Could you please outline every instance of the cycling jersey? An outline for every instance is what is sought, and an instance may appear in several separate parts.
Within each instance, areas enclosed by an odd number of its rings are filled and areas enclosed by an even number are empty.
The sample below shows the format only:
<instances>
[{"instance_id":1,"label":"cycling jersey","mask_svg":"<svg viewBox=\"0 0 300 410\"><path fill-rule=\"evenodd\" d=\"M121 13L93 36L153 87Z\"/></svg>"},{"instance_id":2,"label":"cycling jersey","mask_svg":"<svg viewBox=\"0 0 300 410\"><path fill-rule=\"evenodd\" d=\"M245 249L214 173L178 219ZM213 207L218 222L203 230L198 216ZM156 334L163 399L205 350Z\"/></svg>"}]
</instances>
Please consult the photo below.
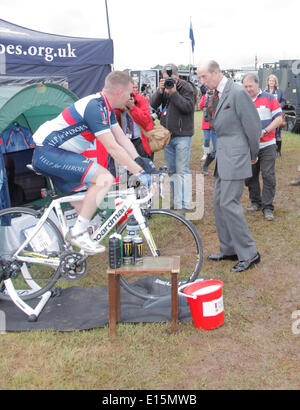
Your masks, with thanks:
<instances>
[{"instance_id":1,"label":"cycling jersey","mask_svg":"<svg viewBox=\"0 0 300 410\"><path fill-rule=\"evenodd\" d=\"M81 153L86 151L95 138L105 133L109 132L112 127L118 125L115 115L108 101L102 93L96 93L96 94L85 97L77 101L66 109L57 117L42 124L34 134L33 139L36 144L32 160L33 167L37 171L52 178L54 185L62 192L86 188L97 171L100 165L88 158L84 157Z\"/></svg>"},{"instance_id":2,"label":"cycling jersey","mask_svg":"<svg viewBox=\"0 0 300 410\"><path fill-rule=\"evenodd\" d=\"M18 151L30 148L34 147L33 146L32 132L28 128L17 125L12 125L4 131L2 135L3 143L1 146L1 153L5 153Z\"/></svg>"},{"instance_id":3,"label":"cycling jersey","mask_svg":"<svg viewBox=\"0 0 300 410\"><path fill-rule=\"evenodd\" d=\"M37 146L50 146L55 148L59 148L78 153L85 151L94 140L97 137L105 133L118 124L114 112L110 106L108 101L102 93L97 93L92 95L82 98L67 108L57 117L42 124L34 134L33 139Z\"/></svg>"}]
</instances>

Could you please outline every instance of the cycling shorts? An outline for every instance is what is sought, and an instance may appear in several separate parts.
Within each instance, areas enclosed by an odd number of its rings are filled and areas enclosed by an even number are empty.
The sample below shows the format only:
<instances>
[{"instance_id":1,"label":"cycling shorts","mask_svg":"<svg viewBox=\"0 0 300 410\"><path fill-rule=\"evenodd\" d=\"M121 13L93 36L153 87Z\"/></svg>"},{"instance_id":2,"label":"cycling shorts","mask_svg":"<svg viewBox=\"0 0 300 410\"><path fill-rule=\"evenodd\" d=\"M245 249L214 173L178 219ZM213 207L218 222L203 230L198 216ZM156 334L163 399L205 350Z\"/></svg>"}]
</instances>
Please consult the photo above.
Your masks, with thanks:
<instances>
[{"instance_id":1,"label":"cycling shorts","mask_svg":"<svg viewBox=\"0 0 300 410\"><path fill-rule=\"evenodd\" d=\"M35 171L51 178L56 188L63 193L85 189L87 189L91 180L101 166L92 160L87 158L80 154L65 150L60 148L56 148L49 146L37 146L34 150L32 161L32 165Z\"/></svg>"}]
</instances>

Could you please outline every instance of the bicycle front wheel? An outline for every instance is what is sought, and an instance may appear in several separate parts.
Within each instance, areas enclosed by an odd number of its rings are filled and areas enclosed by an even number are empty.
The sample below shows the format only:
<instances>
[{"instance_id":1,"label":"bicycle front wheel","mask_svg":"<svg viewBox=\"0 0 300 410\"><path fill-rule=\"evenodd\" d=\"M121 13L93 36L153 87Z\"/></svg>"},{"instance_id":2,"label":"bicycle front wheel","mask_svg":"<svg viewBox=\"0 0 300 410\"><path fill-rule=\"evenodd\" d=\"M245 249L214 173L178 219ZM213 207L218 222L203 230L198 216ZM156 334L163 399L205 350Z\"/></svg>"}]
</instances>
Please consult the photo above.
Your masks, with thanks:
<instances>
[{"instance_id":1,"label":"bicycle front wheel","mask_svg":"<svg viewBox=\"0 0 300 410\"><path fill-rule=\"evenodd\" d=\"M0 240L1 244L0 253L0 299L7 300L11 300L4 286L4 280L10 278L14 287L21 299L28 300L42 295L53 287L60 275L59 270L54 266L34 263L33 257L32 262L21 262L16 258L12 258L14 254L25 241L40 220L40 213L33 209L24 207L17 207L15 208L8 208L0 211ZM63 239L58 229L53 221L55 217L53 214L53 220L48 218L34 237L19 255L31 257L38 255L46 261L52 258L58 258L63 249Z\"/></svg>"},{"instance_id":2,"label":"bicycle front wheel","mask_svg":"<svg viewBox=\"0 0 300 410\"><path fill-rule=\"evenodd\" d=\"M143 211L149 230L160 256L180 256L180 265L179 284L194 281L200 273L203 261L203 248L201 239L197 230L193 224L182 217L171 211L162 209L143 210ZM128 292L144 299L157 299L170 293L170 275L159 275L158 279L148 276L143 277L132 274L131 275L121 275L120 280L121 284ZM144 256L154 256L140 229L139 235L143 238ZM122 235L122 240L127 234L127 219L118 230L118 233Z\"/></svg>"}]
</instances>

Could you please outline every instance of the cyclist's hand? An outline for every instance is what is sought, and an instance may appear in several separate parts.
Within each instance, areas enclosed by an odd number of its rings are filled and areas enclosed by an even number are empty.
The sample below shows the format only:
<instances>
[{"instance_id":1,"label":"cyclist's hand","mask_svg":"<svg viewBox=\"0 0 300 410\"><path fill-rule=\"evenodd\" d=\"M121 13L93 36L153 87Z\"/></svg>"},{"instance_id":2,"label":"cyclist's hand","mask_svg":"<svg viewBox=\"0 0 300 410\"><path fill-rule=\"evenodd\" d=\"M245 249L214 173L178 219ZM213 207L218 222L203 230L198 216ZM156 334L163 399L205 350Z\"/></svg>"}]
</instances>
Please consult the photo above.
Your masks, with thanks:
<instances>
[{"instance_id":1,"label":"cyclist's hand","mask_svg":"<svg viewBox=\"0 0 300 410\"><path fill-rule=\"evenodd\" d=\"M140 156L136 158L135 161L138 165L142 167L145 172L151 175L152 174L156 174L161 173L155 167L154 163L149 159L144 157L140 157Z\"/></svg>"},{"instance_id":2,"label":"cyclist's hand","mask_svg":"<svg viewBox=\"0 0 300 410\"><path fill-rule=\"evenodd\" d=\"M129 181L129 186L134 187L138 187L142 185L146 186L147 187L151 186L152 182L152 176L142 171L138 172L140 173L130 176Z\"/></svg>"}]
</instances>

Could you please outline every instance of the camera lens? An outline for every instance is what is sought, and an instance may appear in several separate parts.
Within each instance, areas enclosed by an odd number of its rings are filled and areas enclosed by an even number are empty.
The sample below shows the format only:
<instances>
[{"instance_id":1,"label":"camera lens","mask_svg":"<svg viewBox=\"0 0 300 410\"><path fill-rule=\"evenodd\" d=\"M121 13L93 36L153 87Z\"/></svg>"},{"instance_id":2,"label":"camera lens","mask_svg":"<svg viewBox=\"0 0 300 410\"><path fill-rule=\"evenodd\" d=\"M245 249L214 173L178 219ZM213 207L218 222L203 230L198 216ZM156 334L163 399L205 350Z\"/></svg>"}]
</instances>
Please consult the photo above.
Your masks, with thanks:
<instances>
[{"instance_id":1,"label":"camera lens","mask_svg":"<svg viewBox=\"0 0 300 410\"><path fill-rule=\"evenodd\" d=\"M168 77L165 81L164 85L166 89L172 89L176 83L176 80L174 78L170 77Z\"/></svg>"}]
</instances>

